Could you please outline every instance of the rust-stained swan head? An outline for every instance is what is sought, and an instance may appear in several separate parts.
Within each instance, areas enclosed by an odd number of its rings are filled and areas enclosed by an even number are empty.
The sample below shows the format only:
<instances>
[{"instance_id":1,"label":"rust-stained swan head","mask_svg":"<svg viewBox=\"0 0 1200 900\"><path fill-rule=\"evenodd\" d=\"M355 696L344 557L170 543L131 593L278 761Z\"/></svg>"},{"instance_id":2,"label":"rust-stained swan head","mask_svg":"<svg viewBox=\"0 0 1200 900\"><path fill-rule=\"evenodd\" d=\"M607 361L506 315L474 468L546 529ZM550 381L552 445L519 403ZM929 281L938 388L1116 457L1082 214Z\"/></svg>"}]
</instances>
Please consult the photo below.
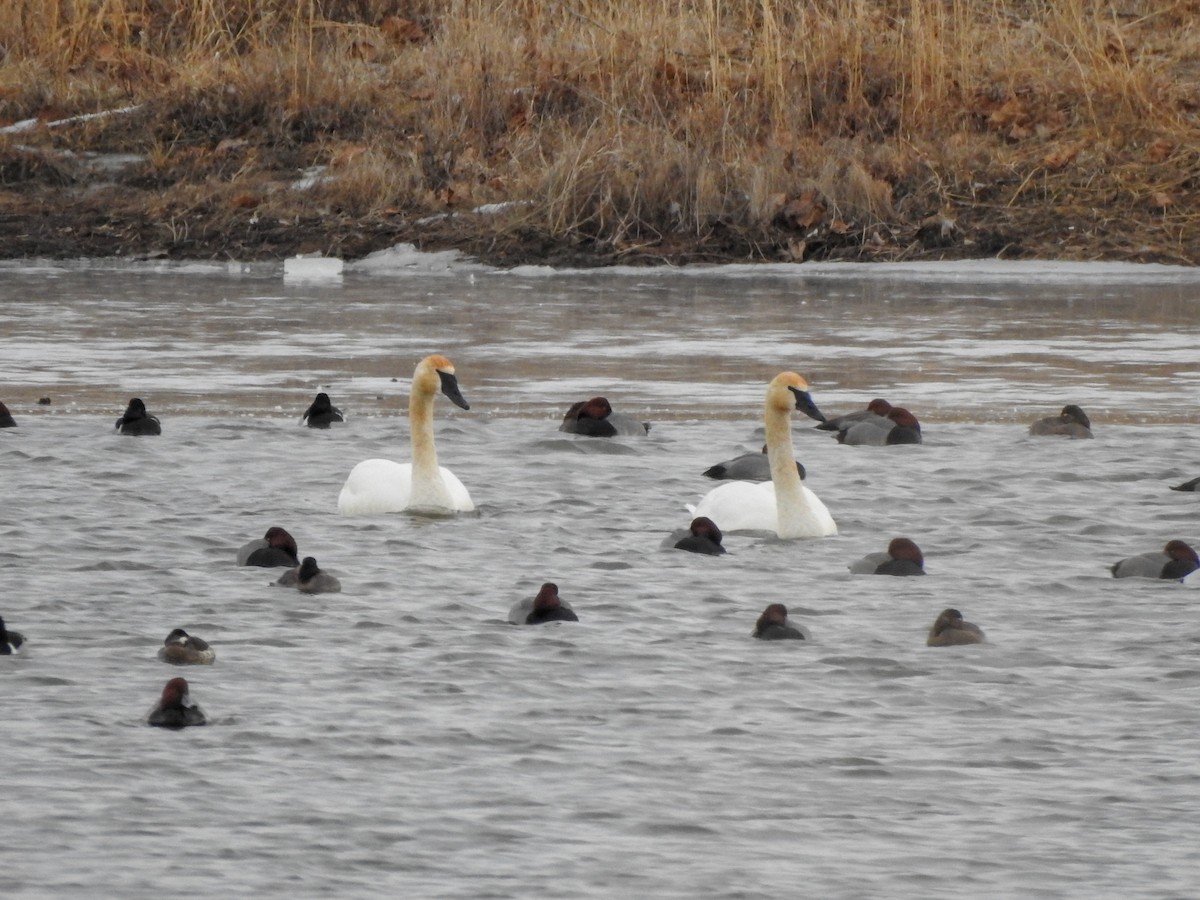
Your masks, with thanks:
<instances>
[{"instance_id":1,"label":"rust-stained swan head","mask_svg":"<svg viewBox=\"0 0 1200 900\"><path fill-rule=\"evenodd\" d=\"M471 409L462 394L457 381L454 364L445 355L433 354L422 359L415 368L412 386L412 396L422 395L430 398L440 391L457 406L466 410Z\"/></svg>"},{"instance_id":2,"label":"rust-stained swan head","mask_svg":"<svg viewBox=\"0 0 1200 900\"><path fill-rule=\"evenodd\" d=\"M785 371L776 375L768 385L766 401L768 408L789 412L794 409L798 409L818 422L825 422L825 417L816 406L809 393L809 384L804 377L795 372Z\"/></svg>"}]
</instances>

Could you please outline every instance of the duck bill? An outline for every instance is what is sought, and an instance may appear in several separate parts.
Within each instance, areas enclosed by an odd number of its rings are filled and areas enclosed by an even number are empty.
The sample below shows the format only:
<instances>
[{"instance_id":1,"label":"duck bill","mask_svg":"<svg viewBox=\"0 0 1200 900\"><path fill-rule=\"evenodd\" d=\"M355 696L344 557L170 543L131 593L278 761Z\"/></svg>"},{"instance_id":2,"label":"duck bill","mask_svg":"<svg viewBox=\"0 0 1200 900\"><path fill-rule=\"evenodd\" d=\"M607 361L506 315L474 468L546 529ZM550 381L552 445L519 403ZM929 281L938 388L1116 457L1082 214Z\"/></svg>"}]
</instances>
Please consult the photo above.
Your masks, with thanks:
<instances>
[{"instance_id":1,"label":"duck bill","mask_svg":"<svg viewBox=\"0 0 1200 900\"><path fill-rule=\"evenodd\" d=\"M796 397L796 408L804 413L809 417L819 422L825 422L826 418L820 411L808 392L794 388L789 388Z\"/></svg>"},{"instance_id":2,"label":"duck bill","mask_svg":"<svg viewBox=\"0 0 1200 900\"><path fill-rule=\"evenodd\" d=\"M455 374L437 370L441 381L441 389L443 394L452 402L457 406L467 411L471 408L460 391Z\"/></svg>"}]
</instances>

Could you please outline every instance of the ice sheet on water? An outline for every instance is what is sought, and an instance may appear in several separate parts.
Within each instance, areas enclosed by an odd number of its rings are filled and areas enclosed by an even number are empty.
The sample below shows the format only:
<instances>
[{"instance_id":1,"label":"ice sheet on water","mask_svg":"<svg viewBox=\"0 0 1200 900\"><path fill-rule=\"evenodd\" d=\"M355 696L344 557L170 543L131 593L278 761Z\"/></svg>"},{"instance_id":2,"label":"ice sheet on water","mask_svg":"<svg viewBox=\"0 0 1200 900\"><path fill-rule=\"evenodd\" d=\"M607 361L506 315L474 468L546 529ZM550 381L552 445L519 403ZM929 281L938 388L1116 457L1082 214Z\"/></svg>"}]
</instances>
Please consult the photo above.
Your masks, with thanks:
<instances>
[{"instance_id":1,"label":"ice sheet on water","mask_svg":"<svg viewBox=\"0 0 1200 900\"><path fill-rule=\"evenodd\" d=\"M481 264L455 250L428 252L420 251L413 244L404 243L372 253L361 259L347 264L347 271L375 275L402 275L415 274L420 275L443 274L449 275L470 274L493 271L491 267Z\"/></svg>"},{"instance_id":2,"label":"ice sheet on water","mask_svg":"<svg viewBox=\"0 0 1200 900\"><path fill-rule=\"evenodd\" d=\"M761 263L647 267L617 266L582 269L558 268L536 265L521 266L508 270L507 274L525 277L558 277L566 275L589 277L633 276L646 281L662 278L698 277L820 279L874 279L887 281L905 278L965 283L1014 282L1032 283L1087 282L1092 284L1121 283L1200 283L1200 270L1183 266L1114 262L1016 261L986 259L976 260L883 263L825 262L788 263Z\"/></svg>"},{"instance_id":3,"label":"ice sheet on water","mask_svg":"<svg viewBox=\"0 0 1200 900\"><path fill-rule=\"evenodd\" d=\"M341 281L344 265L343 260L333 257L326 257L318 254L298 256L289 258L284 262L284 281Z\"/></svg>"}]
</instances>

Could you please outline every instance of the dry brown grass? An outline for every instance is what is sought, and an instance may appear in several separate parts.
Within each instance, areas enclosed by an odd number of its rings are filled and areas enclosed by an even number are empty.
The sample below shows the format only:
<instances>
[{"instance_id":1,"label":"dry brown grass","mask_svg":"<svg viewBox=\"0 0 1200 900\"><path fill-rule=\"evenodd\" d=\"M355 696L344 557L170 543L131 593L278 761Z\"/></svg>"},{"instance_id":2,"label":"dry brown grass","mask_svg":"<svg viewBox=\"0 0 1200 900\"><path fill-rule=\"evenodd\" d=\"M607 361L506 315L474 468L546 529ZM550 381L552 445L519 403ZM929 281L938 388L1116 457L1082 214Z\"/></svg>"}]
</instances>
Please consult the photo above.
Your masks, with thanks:
<instances>
[{"instance_id":1,"label":"dry brown grass","mask_svg":"<svg viewBox=\"0 0 1200 900\"><path fill-rule=\"evenodd\" d=\"M19 0L0 9L0 123L36 116L47 120L140 102L139 113L23 137L20 143L141 151L150 158L136 175L158 192L192 196L200 185L238 209L395 221L502 200L519 201L478 228L619 255L714 241L744 253L789 258L851 253L902 256L916 252L990 252L1024 242L1035 252L1138 256L1137 243L1154 243L1147 256L1200 261L1186 234L1195 223L1197 119L1200 109L1200 3L1194 0L760 0L756 3L598 0L199 0ZM330 163L330 180L310 192L288 190L299 168ZM954 237L932 236L920 224L936 213L963 226ZM14 139L0 138L0 172L16 172ZM1052 241L1056 218L1075 227ZM1133 219L1144 233L1121 243ZM1 176L9 190L22 190L20 177Z\"/></svg>"}]
</instances>

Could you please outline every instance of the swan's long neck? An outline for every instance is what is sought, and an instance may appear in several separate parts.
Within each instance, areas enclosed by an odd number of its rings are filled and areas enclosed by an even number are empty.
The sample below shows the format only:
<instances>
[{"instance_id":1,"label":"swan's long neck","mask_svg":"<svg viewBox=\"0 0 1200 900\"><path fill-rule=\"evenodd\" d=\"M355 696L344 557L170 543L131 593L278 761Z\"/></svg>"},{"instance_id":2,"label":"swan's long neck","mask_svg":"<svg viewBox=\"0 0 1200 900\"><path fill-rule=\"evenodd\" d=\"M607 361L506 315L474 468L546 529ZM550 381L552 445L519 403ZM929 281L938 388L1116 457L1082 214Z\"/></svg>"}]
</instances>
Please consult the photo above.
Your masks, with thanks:
<instances>
[{"instance_id":1,"label":"swan's long neck","mask_svg":"<svg viewBox=\"0 0 1200 900\"><path fill-rule=\"evenodd\" d=\"M412 468L412 494L410 505L417 507L450 506L448 492L440 473L434 438L433 419L434 394L422 385L423 379L418 375L414 380L410 394L409 409Z\"/></svg>"},{"instance_id":2,"label":"swan's long neck","mask_svg":"<svg viewBox=\"0 0 1200 900\"><path fill-rule=\"evenodd\" d=\"M799 537L804 533L802 523L806 510L806 502L795 460L791 437L790 422L790 410L772 403L769 396L764 415L764 427L772 479L775 489L778 529L777 533L780 538Z\"/></svg>"}]
</instances>

